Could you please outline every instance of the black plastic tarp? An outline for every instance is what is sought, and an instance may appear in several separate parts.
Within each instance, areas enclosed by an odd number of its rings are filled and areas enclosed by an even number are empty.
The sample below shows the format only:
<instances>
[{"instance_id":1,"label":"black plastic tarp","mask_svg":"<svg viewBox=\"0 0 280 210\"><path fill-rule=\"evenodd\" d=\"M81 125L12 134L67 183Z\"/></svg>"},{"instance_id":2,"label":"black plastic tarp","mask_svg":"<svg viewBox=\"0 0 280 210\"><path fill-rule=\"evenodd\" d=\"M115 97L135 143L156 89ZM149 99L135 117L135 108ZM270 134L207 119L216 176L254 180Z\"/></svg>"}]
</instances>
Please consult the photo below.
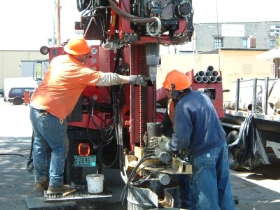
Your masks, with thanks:
<instances>
[{"instance_id":1,"label":"black plastic tarp","mask_svg":"<svg viewBox=\"0 0 280 210\"><path fill-rule=\"evenodd\" d=\"M248 169L252 169L256 167L261 165L270 164L265 149L264 142L258 130L255 122L254 115L251 113L250 115L246 117L240 129L239 135L236 141L231 144L228 145L229 149L229 152L237 163L243 167Z\"/></svg>"}]
</instances>

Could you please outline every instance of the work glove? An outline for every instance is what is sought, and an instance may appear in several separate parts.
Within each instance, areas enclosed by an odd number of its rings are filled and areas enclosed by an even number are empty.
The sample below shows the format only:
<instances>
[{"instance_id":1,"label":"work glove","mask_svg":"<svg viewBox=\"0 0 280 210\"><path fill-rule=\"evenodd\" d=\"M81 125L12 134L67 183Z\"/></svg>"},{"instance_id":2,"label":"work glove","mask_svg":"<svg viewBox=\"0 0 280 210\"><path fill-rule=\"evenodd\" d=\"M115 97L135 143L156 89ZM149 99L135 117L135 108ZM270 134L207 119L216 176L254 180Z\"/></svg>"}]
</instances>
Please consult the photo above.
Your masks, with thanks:
<instances>
[{"instance_id":1,"label":"work glove","mask_svg":"<svg viewBox=\"0 0 280 210\"><path fill-rule=\"evenodd\" d=\"M130 75L129 78L129 84L134 85L147 86L147 83L150 79L150 77L142 75Z\"/></svg>"},{"instance_id":2,"label":"work glove","mask_svg":"<svg viewBox=\"0 0 280 210\"><path fill-rule=\"evenodd\" d=\"M170 148L169 145L170 139L167 137L163 135L158 139L158 145L161 150L164 151L168 152L172 150Z\"/></svg>"},{"instance_id":3,"label":"work glove","mask_svg":"<svg viewBox=\"0 0 280 210\"><path fill-rule=\"evenodd\" d=\"M148 138L147 131L146 131L143 136L143 140L146 146L147 144L148 146Z\"/></svg>"}]
</instances>

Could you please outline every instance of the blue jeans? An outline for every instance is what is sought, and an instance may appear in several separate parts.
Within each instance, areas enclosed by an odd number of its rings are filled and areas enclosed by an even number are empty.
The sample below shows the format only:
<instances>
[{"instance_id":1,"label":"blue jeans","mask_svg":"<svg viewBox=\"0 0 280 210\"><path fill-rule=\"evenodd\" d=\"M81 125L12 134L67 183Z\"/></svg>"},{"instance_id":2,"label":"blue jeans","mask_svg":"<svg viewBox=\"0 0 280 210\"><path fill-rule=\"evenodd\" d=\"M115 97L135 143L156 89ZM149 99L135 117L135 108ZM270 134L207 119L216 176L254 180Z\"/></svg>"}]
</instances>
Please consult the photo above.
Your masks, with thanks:
<instances>
[{"instance_id":1,"label":"blue jeans","mask_svg":"<svg viewBox=\"0 0 280 210\"><path fill-rule=\"evenodd\" d=\"M179 181L178 179L180 186L180 193L181 205L180 207L184 209L191 209L192 204L191 193L191 186L190 179L191 179L189 175L179 175Z\"/></svg>"},{"instance_id":2,"label":"blue jeans","mask_svg":"<svg viewBox=\"0 0 280 210\"><path fill-rule=\"evenodd\" d=\"M69 141L67 135L67 127L66 120L61 120L56 117L48 112L35 109L31 107L30 112L30 118L33 128L34 133L33 154L33 161L35 177L35 182L40 182L49 179L49 185L54 186L61 186L63 183L63 177L65 162L69 145ZM51 151L50 161L48 160L49 152Z\"/></svg>"},{"instance_id":3,"label":"blue jeans","mask_svg":"<svg viewBox=\"0 0 280 210\"><path fill-rule=\"evenodd\" d=\"M196 157L190 157L190 161L193 167L193 185L190 185L193 187L192 200L192 210L235 210L235 205L232 193L229 175L228 152L228 148L226 142L220 146L213 149L206 153Z\"/></svg>"}]
</instances>

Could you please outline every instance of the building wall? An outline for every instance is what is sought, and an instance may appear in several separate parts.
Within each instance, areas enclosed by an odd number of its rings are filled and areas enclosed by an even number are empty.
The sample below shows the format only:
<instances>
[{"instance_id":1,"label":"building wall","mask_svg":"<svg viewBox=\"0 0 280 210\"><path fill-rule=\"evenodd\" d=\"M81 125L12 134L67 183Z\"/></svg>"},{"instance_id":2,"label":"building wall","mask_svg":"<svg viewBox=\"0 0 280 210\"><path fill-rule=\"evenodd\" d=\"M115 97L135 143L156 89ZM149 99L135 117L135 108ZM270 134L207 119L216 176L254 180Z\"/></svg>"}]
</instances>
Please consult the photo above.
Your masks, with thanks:
<instances>
[{"instance_id":1,"label":"building wall","mask_svg":"<svg viewBox=\"0 0 280 210\"><path fill-rule=\"evenodd\" d=\"M230 89L231 85L231 82L236 81L237 78L249 79L254 77L262 79L266 77L273 77L273 67L272 63L266 60L260 60L256 58L256 55L263 53L265 50L220 50L220 54L165 54L161 56L161 65L158 69L157 76L157 88L161 87L166 75L168 71L175 69L185 72L189 71L194 68L194 72L205 70L211 64L216 70L220 69L222 71L223 85L223 89ZM34 51L0 51L0 88L3 88L3 82L4 78L16 78L21 77L21 66L20 68L21 61L47 59L48 56L41 55L40 52ZM224 100L230 100L230 93L224 93Z\"/></svg>"},{"instance_id":2,"label":"building wall","mask_svg":"<svg viewBox=\"0 0 280 210\"><path fill-rule=\"evenodd\" d=\"M259 50L221 50L219 54L213 54L173 55L162 55L161 61L161 65L158 70L157 83L157 88L161 87L167 73L173 69L177 69L185 73L193 69L195 73L201 70L205 71L209 65L213 66L215 70L221 70L222 74L222 82L224 91L225 89L231 90L231 83L235 81L239 78L248 79L256 78L263 79L267 77L273 78L273 67L272 63L266 60L260 60L255 57L265 51ZM231 97L229 93L223 93L224 101L229 101Z\"/></svg>"},{"instance_id":3,"label":"building wall","mask_svg":"<svg viewBox=\"0 0 280 210\"><path fill-rule=\"evenodd\" d=\"M38 60L42 59L43 60L48 59L48 55L43 55L38 51L22 51L14 50L16 51L10 50L12 51L6 50L0 50L0 88L3 88L3 84L4 78L16 78L21 77L21 61L25 60L27 61Z\"/></svg>"},{"instance_id":4,"label":"building wall","mask_svg":"<svg viewBox=\"0 0 280 210\"><path fill-rule=\"evenodd\" d=\"M280 33L280 28L273 32L270 27L276 26L280 26L280 21L272 21L270 22L254 22L232 23L211 23L195 24L195 32L194 39L196 51L210 51L214 49L214 37L221 37L223 40L223 48L244 48L243 43L243 39L246 39L248 42L246 47L250 49L249 38L255 38L256 42L255 49L271 49L270 40L275 40L275 33Z\"/></svg>"}]
</instances>

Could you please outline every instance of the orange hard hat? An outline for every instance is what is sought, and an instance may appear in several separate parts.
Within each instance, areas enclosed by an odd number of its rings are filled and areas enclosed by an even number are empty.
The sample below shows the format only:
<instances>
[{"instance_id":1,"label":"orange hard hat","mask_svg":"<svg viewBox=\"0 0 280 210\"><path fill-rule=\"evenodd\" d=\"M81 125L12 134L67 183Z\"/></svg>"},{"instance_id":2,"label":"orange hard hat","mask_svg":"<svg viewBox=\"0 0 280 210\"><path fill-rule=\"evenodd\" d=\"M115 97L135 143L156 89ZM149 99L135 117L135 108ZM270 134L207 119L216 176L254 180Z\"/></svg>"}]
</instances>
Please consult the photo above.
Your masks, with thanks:
<instances>
[{"instance_id":1,"label":"orange hard hat","mask_svg":"<svg viewBox=\"0 0 280 210\"><path fill-rule=\"evenodd\" d=\"M68 42L64 47L64 51L69 54L76 55L81 55L88 54L91 50L87 44L86 40L84 38L78 37L79 38L74 38L69 40Z\"/></svg>"},{"instance_id":2,"label":"orange hard hat","mask_svg":"<svg viewBox=\"0 0 280 210\"><path fill-rule=\"evenodd\" d=\"M164 82L163 83L163 87L169 90L175 89L173 90L178 90L178 91L186 89L190 87L192 83L191 82L187 75L177 70L172 70L167 74Z\"/></svg>"}]
</instances>

